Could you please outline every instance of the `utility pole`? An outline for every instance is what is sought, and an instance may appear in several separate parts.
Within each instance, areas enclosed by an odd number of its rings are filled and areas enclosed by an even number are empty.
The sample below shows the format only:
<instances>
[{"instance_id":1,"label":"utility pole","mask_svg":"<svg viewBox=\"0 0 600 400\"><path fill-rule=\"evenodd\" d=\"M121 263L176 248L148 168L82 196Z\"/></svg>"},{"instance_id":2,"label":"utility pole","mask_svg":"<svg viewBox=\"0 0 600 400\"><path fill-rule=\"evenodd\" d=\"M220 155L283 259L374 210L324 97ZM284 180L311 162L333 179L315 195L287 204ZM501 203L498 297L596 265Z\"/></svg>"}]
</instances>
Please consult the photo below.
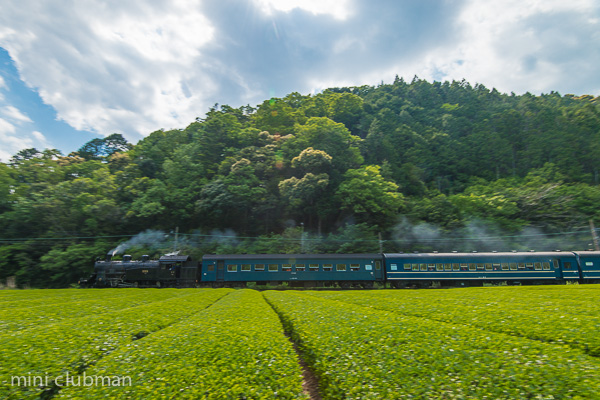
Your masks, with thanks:
<instances>
[{"instance_id":1,"label":"utility pole","mask_svg":"<svg viewBox=\"0 0 600 400\"><path fill-rule=\"evenodd\" d=\"M590 228L594 245L596 251L600 251L600 243L596 231L593 220L591 219L589 220Z\"/></svg>"},{"instance_id":2,"label":"utility pole","mask_svg":"<svg viewBox=\"0 0 600 400\"><path fill-rule=\"evenodd\" d=\"M300 223L301 227L301 252L303 255L305 251L304 234L304 223L302 222Z\"/></svg>"},{"instance_id":3,"label":"utility pole","mask_svg":"<svg viewBox=\"0 0 600 400\"><path fill-rule=\"evenodd\" d=\"M176 227L175 234L174 249L174 253L178 252L177 251L178 241L178 235L179 229L180 228Z\"/></svg>"}]
</instances>

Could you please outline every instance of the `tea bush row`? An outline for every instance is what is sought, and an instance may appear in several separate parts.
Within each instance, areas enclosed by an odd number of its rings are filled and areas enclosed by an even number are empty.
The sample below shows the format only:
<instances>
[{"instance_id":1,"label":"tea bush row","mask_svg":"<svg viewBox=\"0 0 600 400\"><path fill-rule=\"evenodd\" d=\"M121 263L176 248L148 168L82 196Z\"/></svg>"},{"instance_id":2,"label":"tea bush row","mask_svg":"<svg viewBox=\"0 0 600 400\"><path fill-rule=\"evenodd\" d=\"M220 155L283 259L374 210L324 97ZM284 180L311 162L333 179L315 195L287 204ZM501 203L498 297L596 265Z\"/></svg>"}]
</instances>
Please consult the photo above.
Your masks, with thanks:
<instances>
[{"instance_id":1,"label":"tea bush row","mask_svg":"<svg viewBox=\"0 0 600 400\"><path fill-rule=\"evenodd\" d=\"M181 295L161 301L81 318L72 318L34 328L0 333L0 346L3 350L0 354L0 398L20 399L37 398L44 392L51 392L57 388L51 385L39 387L27 385L15 386L14 376L49 376L51 383L56 376L63 376L68 372L72 375L77 375L86 368L120 347L167 327L189 316L201 311L231 291L229 288L217 290L189 290L181 291ZM117 301L127 304L127 295ZM146 292L149 297L154 293Z\"/></svg>"},{"instance_id":2,"label":"tea bush row","mask_svg":"<svg viewBox=\"0 0 600 400\"><path fill-rule=\"evenodd\" d=\"M113 386L71 387L63 389L56 398L65 399L95 399L100 398L123 399L266 399L303 399L301 372L296 354L290 341L286 338L279 318L258 292L249 290L240 290L227 295L207 309L138 342L128 344L100 361L97 365L85 372L89 375L131 377L131 386Z\"/></svg>"},{"instance_id":3,"label":"tea bush row","mask_svg":"<svg viewBox=\"0 0 600 400\"><path fill-rule=\"evenodd\" d=\"M600 389L600 365L597 360L565 345L555 345L469 327L403 315L367 307L290 292L266 292L265 296L280 315L300 347L304 356L320 379L324 398L365 399L546 399L566 398L596 399Z\"/></svg>"}]
</instances>

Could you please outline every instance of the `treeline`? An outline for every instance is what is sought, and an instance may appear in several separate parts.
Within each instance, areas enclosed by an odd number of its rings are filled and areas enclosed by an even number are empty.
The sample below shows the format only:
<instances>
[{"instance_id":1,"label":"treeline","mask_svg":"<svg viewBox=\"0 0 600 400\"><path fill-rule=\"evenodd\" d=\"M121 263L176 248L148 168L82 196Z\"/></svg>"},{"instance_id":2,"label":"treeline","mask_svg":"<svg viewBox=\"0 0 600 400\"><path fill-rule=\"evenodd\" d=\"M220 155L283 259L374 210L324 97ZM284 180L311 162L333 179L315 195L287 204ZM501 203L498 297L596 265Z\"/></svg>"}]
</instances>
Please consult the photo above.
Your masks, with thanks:
<instances>
[{"instance_id":1,"label":"treeline","mask_svg":"<svg viewBox=\"0 0 600 400\"><path fill-rule=\"evenodd\" d=\"M429 250L504 250L533 248L544 250L588 247L591 239L588 222L600 215L600 117L599 98L552 93L539 96L507 94L464 82L429 82L416 78L409 83L397 78L393 84L330 89L316 95L293 94L265 101L256 107L215 106L183 130L155 131L133 146L117 134L91 141L66 157L56 150L25 149L0 166L0 281L16 275L18 284L39 287L68 285L89 272L94 259L125 241L134 257L143 253L157 254L177 248L198 257L205 252L365 252Z\"/></svg>"}]
</instances>

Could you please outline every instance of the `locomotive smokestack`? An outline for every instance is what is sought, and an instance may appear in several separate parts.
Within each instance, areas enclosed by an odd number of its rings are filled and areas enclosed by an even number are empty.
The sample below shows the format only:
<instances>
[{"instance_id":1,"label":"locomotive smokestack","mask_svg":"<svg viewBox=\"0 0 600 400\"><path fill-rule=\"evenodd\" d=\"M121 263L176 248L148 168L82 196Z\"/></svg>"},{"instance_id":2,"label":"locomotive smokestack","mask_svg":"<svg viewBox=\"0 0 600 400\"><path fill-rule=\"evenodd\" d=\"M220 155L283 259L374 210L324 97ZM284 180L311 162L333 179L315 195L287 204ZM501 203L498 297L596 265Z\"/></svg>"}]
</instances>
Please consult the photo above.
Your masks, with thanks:
<instances>
[{"instance_id":1,"label":"locomotive smokestack","mask_svg":"<svg viewBox=\"0 0 600 400\"><path fill-rule=\"evenodd\" d=\"M106 256L106 257L105 261L108 262L110 262L112 258L112 253L108 253Z\"/></svg>"}]
</instances>

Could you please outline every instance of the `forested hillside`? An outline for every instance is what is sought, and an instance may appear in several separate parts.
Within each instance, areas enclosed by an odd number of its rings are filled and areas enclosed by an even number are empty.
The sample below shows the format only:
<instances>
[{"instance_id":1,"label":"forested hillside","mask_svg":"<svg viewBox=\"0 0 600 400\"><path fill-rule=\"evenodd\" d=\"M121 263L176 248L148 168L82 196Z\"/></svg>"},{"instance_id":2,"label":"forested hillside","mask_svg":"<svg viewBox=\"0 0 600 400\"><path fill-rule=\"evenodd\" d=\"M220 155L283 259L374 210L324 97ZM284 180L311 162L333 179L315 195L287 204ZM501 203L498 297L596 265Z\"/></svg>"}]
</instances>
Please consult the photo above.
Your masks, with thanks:
<instances>
[{"instance_id":1,"label":"forested hillside","mask_svg":"<svg viewBox=\"0 0 600 400\"><path fill-rule=\"evenodd\" d=\"M89 142L78 151L65 156L54 150L24 149L0 167L0 281L15 275L20 286L67 286L90 272L95 258L118 246L135 256L172 251L174 247L197 257L206 252L358 252L436 250L541 250L587 248L592 241L588 222L600 216L600 98L552 93L539 96L506 94L464 82L429 82L416 78L409 83L397 78L393 84L331 89L315 95L292 94L267 100L256 107L217 106L182 130L155 131L135 145L127 143L119 133Z\"/></svg>"}]
</instances>

